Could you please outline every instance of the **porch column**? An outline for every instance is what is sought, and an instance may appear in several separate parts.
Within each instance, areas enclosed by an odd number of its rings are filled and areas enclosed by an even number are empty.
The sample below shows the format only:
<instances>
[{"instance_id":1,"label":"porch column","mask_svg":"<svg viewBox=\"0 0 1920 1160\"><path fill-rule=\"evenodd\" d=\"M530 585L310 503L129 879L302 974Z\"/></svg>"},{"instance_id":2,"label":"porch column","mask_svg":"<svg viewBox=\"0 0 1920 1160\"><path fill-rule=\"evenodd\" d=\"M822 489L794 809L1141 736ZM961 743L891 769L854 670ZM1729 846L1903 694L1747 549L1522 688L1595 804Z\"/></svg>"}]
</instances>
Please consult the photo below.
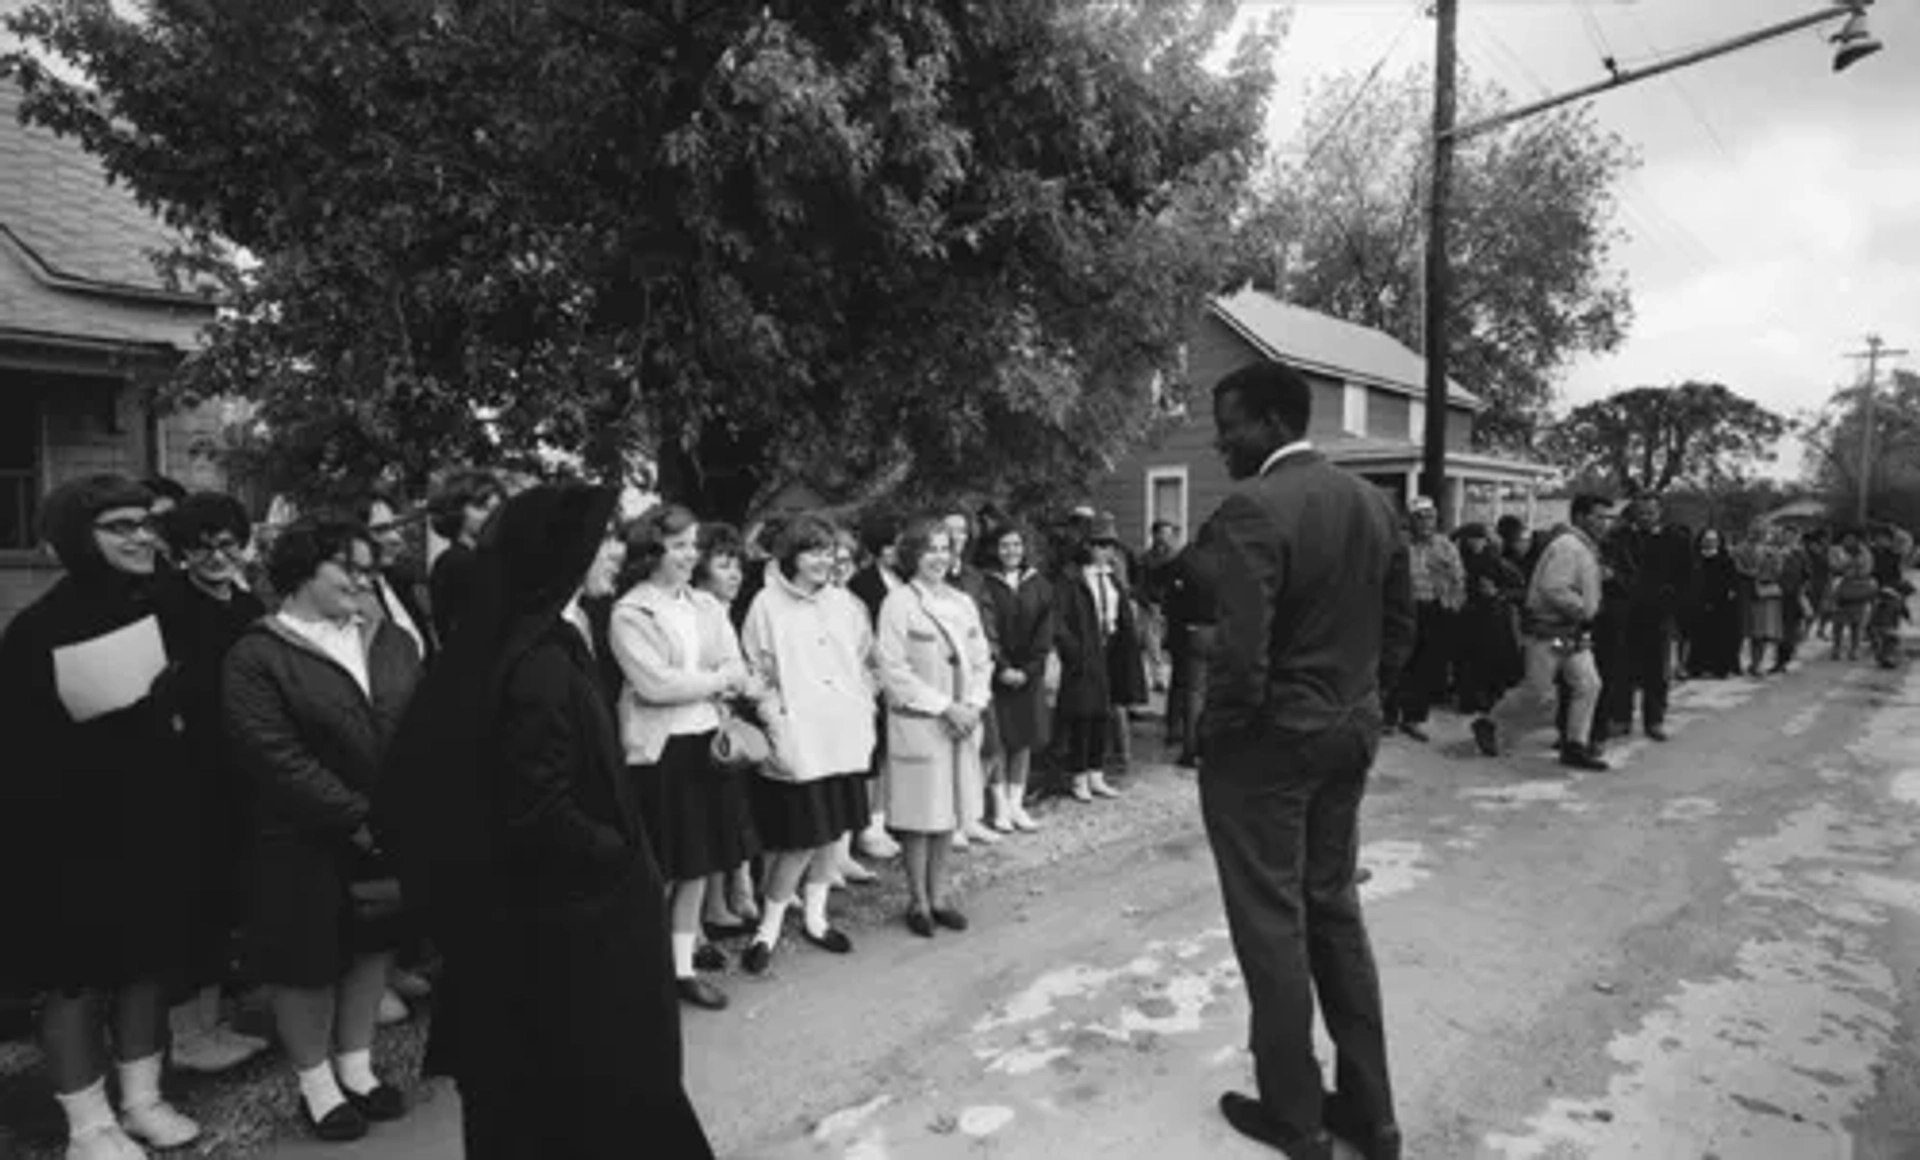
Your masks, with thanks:
<instances>
[{"instance_id":1,"label":"porch column","mask_svg":"<svg viewBox=\"0 0 1920 1160\"><path fill-rule=\"evenodd\" d=\"M1535 478L1529 480L1526 486L1526 517L1527 525L1530 531L1535 529L1537 522L1539 480Z\"/></svg>"},{"instance_id":2,"label":"porch column","mask_svg":"<svg viewBox=\"0 0 1920 1160\"><path fill-rule=\"evenodd\" d=\"M1450 474L1445 478L1446 518L1445 527L1450 530L1457 529L1461 524L1464 511L1468 476Z\"/></svg>"}]
</instances>

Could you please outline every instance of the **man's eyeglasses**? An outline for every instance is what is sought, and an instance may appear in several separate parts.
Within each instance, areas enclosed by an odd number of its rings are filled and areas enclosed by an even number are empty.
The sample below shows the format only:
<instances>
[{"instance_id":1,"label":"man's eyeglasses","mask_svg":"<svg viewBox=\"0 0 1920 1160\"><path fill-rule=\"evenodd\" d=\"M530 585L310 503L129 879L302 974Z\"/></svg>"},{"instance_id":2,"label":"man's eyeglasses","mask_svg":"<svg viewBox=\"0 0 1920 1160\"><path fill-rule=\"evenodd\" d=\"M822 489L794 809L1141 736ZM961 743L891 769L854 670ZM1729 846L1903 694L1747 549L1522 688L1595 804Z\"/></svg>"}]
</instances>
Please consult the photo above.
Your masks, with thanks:
<instances>
[{"instance_id":1,"label":"man's eyeglasses","mask_svg":"<svg viewBox=\"0 0 1920 1160\"><path fill-rule=\"evenodd\" d=\"M151 536L157 533L157 523L152 517L128 517L117 519L96 521L94 526L96 530L121 539L129 539L143 535Z\"/></svg>"}]
</instances>

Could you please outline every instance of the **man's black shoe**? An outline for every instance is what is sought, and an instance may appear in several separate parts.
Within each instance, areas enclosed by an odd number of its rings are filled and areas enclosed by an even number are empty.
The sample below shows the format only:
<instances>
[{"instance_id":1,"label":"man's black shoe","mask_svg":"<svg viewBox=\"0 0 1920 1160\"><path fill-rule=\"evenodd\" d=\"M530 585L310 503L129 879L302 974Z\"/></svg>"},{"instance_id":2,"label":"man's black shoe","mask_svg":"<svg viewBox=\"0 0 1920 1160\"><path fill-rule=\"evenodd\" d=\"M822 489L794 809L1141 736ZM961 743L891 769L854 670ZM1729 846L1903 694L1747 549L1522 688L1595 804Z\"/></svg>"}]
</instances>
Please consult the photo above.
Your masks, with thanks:
<instances>
[{"instance_id":1,"label":"man's black shoe","mask_svg":"<svg viewBox=\"0 0 1920 1160\"><path fill-rule=\"evenodd\" d=\"M1403 721L1399 726L1399 732L1412 739L1423 743L1429 741L1429 735L1423 723Z\"/></svg>"},{"instance_id":2,"label":"man's black shoe","mask_svg":"<svg viewBox=\"0 0 1920 1160\"><path fill-rule=\"evenodd\" d=\"M1322 1112L1323 1123L1327 1130L1356 1149L1365 1160L1400 1160L1402 1151L1402 1135L1396 1124L1377 1125L1368 1122L1348 1101L1338 1094L1330 1093L1324 1097Z\"/></svg>"},{"instance_id":3,"label":"man's black shoe","mask_svg":"<svg viewBox=\"0 0 1920 1160\"><path fill-rule=\"evenodd\" d=\"M1474 740L1481 754L1488 757L1497 757L1499 753L1497 727L1492 720L1483 717L1474 719L1471 727Z\"/></svg>"},{"instance_id":4,"label":"man's black shoe","mask_svg":"<svg viewBox=\"0 0 1920 1160\"><path fill-rule=\"evenodd\" d=\"M713 1011L724 1010L728 1005L728 996L712 983L696 978L684 978L676 980L676 988L682 1001L694 1006Z\"/></svg>"},{"instance_id":5,"label":"man's black shoe","mask_svg":"<svg viewBox=\"0 0 1920 1160\"><path fill-rule=\"evenodd\" d=\"M1645 730L1646 737L1657 742L1665 742L1669 740L1669 735L1663 725L1648 725Z\"/></svg>"},{"instance_id":6,"label":"man's black shoe","mask_svg":"<svg viewBox=\"0 0 1920 1160\"><path fill-rule=\"evenodd\" d=\"M1570 743L1562 749L1559 760L1561 765L1578 770L1593 772L1609 771L1610 767L1594 750L1592 746L1581 746Z\"/></svg>"},{"instance_id":7,"label":"man's black shoe","mask_svg":"<svg viewBox=\"0 0 1920 1160\"><path fill-rule=\"evenodd\" d=\"M1332 1136L1325 1131L1303 1136L1286 1130L1275 1123L1258 1100L1236 1092L1227 1092L1219 1098L1220 1110L1231 1126L1241 1134L1277 1150L1291 1160L1335 1160Z\"/></svg>"}]
</instances>

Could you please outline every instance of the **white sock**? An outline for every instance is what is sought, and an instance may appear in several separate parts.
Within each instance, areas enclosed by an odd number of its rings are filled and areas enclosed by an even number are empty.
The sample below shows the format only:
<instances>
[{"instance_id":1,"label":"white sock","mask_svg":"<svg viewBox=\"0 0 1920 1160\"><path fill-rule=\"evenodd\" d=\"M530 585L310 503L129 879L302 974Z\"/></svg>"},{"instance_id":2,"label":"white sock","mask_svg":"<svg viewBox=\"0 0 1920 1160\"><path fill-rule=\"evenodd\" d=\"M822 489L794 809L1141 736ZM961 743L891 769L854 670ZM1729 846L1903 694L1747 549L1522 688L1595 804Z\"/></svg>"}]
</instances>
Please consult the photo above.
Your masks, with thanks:
<instances>
[{"instance_id":1,"label":"white sock","mask_svg":"<svg viewBox=\"0 0 1920 1160\"><path fill-rule=\"evenodd\" d=\"M792 898L778 901L768 898L764 906L758 931L754 940L775 948L778 944L786 913L794 901Z\"/></svg>"},{"instance_id":2,"label":"white sock","mask_svg":"<svg viewBox=\"0 0 1920 1160\"><path fill-rule=\"evenodd\" d=\"M125 1109L150 1107L161 1102L160 1080L162 1056L157 1053L142 1059L117 1063L120 1090L121 1106Z\"/></svg>"},{"instance_id":3,"label":"white sock","mask_svg":"<svg viewBox=\"0 0 1920 1160\"><path fill-rule=\"evenodd\" d=\"M695 945L695 936L690 933L672 932L671 937L672 956L677 979L689 979L695 976L693 961Z\"/></svg>"},{"instance_id":4,"label":"white sock","mask_svg":"<svg viewBox=\"0 0 1920 1160\"><path fill-rule=\"evenodd\" d=\"M315 1121L319 1121L346 1102L341 1091L332 1066L325 1061L312 1068L298 1072L298 1084L308 1111Z\"/></svg>"},{"instance_id":5,"label":"white sock","mask_svg":"<svg viewBox=\"0 0 1920 1160\"><path fill-rule=\"evenodd\" d=\"M78 1092L57 1094L57 1098L67 1118L71 1140L116 1126L116 1121L107 1097L105 1076Z\"/></svg>"},{"instance_id":6,"label":"white sock","mask_svg":"<svg viewBox=\"0 0 1920 1160\"><path fill-rule=\"evenodd\" d=\"M816 938L823 937L828 928L827 911L829 889L826 884L809 882L803 887L804 924L808 933Z\"/></svg>"},{"instance_id":7,"label":"white sock","mask_svg":"<svg viewBox=\"0 0 1920 1160\"><path fill-rule=\"evenodd\" d=\"M334 1070L340 1085L346 1090L358 1095L367 1095L379 1087L379 1081L373 1070L371 1049L363 1049L335 1055Z\"/></svg>"}]
</instances>

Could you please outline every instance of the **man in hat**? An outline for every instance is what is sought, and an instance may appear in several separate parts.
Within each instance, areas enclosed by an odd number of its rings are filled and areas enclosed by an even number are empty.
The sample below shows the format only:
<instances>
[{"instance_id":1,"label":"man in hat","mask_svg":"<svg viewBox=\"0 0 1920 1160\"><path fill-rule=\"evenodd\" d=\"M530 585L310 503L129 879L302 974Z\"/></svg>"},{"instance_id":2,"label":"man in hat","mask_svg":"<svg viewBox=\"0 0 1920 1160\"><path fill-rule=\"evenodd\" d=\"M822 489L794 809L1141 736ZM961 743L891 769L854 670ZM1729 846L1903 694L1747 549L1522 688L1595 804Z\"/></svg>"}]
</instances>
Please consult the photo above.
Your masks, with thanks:
<instances>
[{"instance_id":1,"label":"man in hat","mask_svg":"<svg viewBox=\"0 0 1920 1160\"><path fill-rule=\"evenodd\" d=\"M1414 622L1407 549L1386 496L1369 483L1332 465L1305 440L1313 402L1311 384L1283 363L1261 362L1227 375L1214 389L1216 443L1237 485L1207 522L1198 545L1217 590L1218 637L1210 666L1198 783L1203 817L1216 862L1231 935L1252 1008L1251 1044L1259 1097L1228 1092L1220 1109L1234 1129L1297 1160L1330 1160L1335 1132L1373 1160L1399 1160L1400 1148L1388 1070L1380 985L1357 890L1358 815L1380 736L1379 682L1394 680L1411 647ZM1337 1054L1335 1093L1323 1093L1313 1037L1316 994Z\"/></svg>"},{"instance_id":2,"label":"man in hat","mask_svg":"<svg viewBox=\"0 0 1920 1160\"><path fill-rule=\"evenodd\" d=\"M1413 654L1397 689L1393 689L1385 706L1387 721L1414 740L1427 741L1426 725L1433 702L1445 693L1452 661L1450 629L1466 598L1466 573L1459 552L1450 539L1439 532L1437 508L1431 498L1418 495L1409 502L1409 567L1416 612L1416 634Z\"/></svg>"}]
</instances>

